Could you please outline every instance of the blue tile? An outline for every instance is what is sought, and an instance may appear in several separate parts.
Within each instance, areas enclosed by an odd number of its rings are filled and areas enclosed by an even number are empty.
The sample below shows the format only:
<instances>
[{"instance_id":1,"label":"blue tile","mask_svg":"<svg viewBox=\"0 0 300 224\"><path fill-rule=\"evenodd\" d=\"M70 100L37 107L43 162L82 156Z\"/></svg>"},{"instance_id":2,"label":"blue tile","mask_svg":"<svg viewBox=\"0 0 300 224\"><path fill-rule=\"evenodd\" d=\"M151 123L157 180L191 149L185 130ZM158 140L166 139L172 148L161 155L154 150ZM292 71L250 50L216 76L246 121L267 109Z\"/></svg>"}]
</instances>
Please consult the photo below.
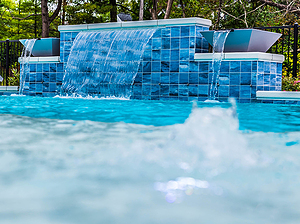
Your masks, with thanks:
<instances>
[{"instance_id":1,"label":"blue tile","mask_svg":"<svg viewBox=\"0 0 300 224\"><path fill-rule=\"evenodd\" d=\"M209 89L208 85L199 85L198 88L198 93L199 97L207 97L208 95L208 89Z\"/></svg>"},{"instance_id":2,"label":"blue tile","mask_svg":"<svg viewBox=\"0 0 300 224\"><path fill-rule=\"evenodd\" d=\"M266 73L270 73L271 66L270 62L264 62L264 72Z\"/></svg>"},{"instance_id":3,"label":"blue tile","mask_svg":"<svg viewBox=\"0 0 300 224\"><path fill-rule=\"evenodd\" d=\"M257 73L251 73L251 84L253 85L257 85Z\"/></svg>"},{"instance_id":4,"label":"blue tile","mask_svg":"<svg viewBox=\"0 0 300 224\"><path fill-rule=\"evenodd\" d=\"M179 61L171 61L170 64L170 72L179 72Z\"/></svg>"},{"instance_id":5,"label":"blue tile","mask_svg":"<svg viewBox=\"0 0 300 224\"><path fill-rule=\"evenodd\" d=\"M36 92L41 93L43 91L43 87L42 83L36 83Z\"/></svg>"},{"instance_id":6,"label":"blue tile","mask_svg":"<svg viewBox=\"0 0 300 224\"><path fill-rule=\"evenodd\" d=\"M159 100L161 98L158 96L151 96L151 100Z\"/></svg>"},{"instance_id":7,"label":"blue tile","mask_svg":"<svg viewBox=\"0 0 300 224\"><path fill-rule=\"evenodd\" d=\"M219 97L228 97L229 95L229 86L227 85L220 85L219 88Z\"/></svg>"},{"instance_id":8,"label":"blue tile","mask_svg":"<svg viewBox=\"0 0 300 224\"><path fill-rule=\"evenodd\" d=\"M163 96L169 96L169 86L171 85L162 85L164 84L160 85L160 95Z\"/></svg>"},{"instance_id":9,"label":"blue tile","mask_svg":"<svg viewBox=\"0 0 300 224\"><path fill-rule=\"evenodd\" d=\"M181 27L180 32L181 37L188 37L189 35L189 26L181 26L180 29Z\"/></svg>"},{"instance_id":10,"label":"blue tile","mask_svg":"<svg viewBox=\"0 0 300 224\"><path fill-rule=\"evenodd\" d=\"M181 96L188 96L188 86L186 85L178 85L178 95Z\"/></svg>"},{"instance_id":11,"label":"blue tile","mask_svg":"<svg viewBox=\"0 0 300 224\"><path fill-rule=\"evenodd\" d=\"M208 72L209 64L208 62L199 62L199 72L202 72L207 73Z\"/></svg>"},{"instance_id":12,"label":"blue tile","mask_svg":"<svg viewBox=\"0 0 300 224\"><path fill-rule=\"evenodd\" d=\"M188 101L189 98L187 97L178 97L178 100L181 101Z\"/></svg>"},{"instance_id":13,"label":"blue tile","mask_svg":"<svg viewBox=\"0 0 300 224\"><path fill-rule=\"evenodd\" d=\"M159 95L159 85L151 85L151 95Z\"/></svg>"},{"instance_id":14,"label":"blue tile","mask_svg":"<svg viewBox=\"0 0 300 224\"><path fill-rule=\"evenodd\" d=\"M188 83L189 74L188 73L184 73L180 72L179 75L179 83L182 84L188 84Z\"/></svg>"},{"instance_id":15,"label":"blue tile","mask_svg":"<svg viewBox=\"0 0 300 224\"><path fill-rule=\"evenodd\" d=\"M198 73L194 72L193 73L189 73L189 84L198 84L199 80L198 82Z\"/></svg>"},{"instance_id":16,"label":"blue tile","mask_svg":"<svg viewBox=\"0 0 300 224\"><path fill-rule=\"evenodd\" d=\"M184 38L180 38L180 48L189 48L189 37L182 37Z\"/></svg>"},{"instance_id":17,"label":"blue tile","mask_svg":"<svg viewBox=\"0 0 300 224\"><path fill-rule=\"evenodd\" d=\"M202 49L203 38L201 38L197 37L195 41L196 43L196 48Z\"/></svg>"},{"instance_id":18,"label":"blue tile","mask_svg":"<svg viewBox=\"0 0 300 224\"><path fill-rule=\"evenodd\" d=\"M160 38L161 36L161 29L159 29L161 28L157 29L153 35L153 38Z\"/></svg>"},{"instance_id":19,"label":"blue tile","mask_svg":"<svg viewBox=\"0 0 300 224\"><path fill-rule=\"evenodd\" d=\"M229 86L229 97L232 97L239 98L240 91L239 90L239 86Z\"/></svg>"},{"instance_id":20,"label":"blue tile","mask_svg":"<svg viewBox=\"0 0 300 224\"><path fill-rule=\"evenodd\" d=\"M199 64L198 66L199 63L194 61L190 61L189 66L189 71L192 72L198 72L198 70Z\"/></svg>"},{"instance_id":21,"label":"blue tile","mask_svg":"<svg viewBox=\"0 0 300 224\"><path fill-rule=\"evenodd\" d=\"M161 78L160 82L163 84L169 84L170 82L170 74L168 73L161 73Z\"/></svg>"},{"instance_id":22,"label":"blue tile","mask_svg":"<svg viewBox=\"0 0 300 224\"><path fill-rule=\"evenodd\" d=\"M282 63L277 63L277 74L282 74Z\"/></svg>"},{"instance_id":23,"label":"blue tile","mask_svg":"<svg viewBox=\"0 0 300 224\"><path fill-rule=\"evenodd\" d=\"M256 97L256 86L251 86L251 99L255 99Z\"/></svg>"},{"instance_id":24,"label":"blue tile","mask_svg":"<svg viewBox=\"0 0 300 224\"><path fill-rule=\"evenodd\" d=\"M272 74L276 74L277 72L277 63L273 62L271 62L271 66L270 71Z\"/></svg>"},{"instance_id":25,"label":"blue tile","mask_svg":"<svg viewBox=\"0 0 300 224\"><path fill-rule=\"evenodd\" d=\"M151 85L143 84L142 87L142 95L150 95L151 91Z\"/></svg>"},{"instance_id":26,"label":"blue tile","mask_svg":"<svg viewBox=\"0 0 300 224\"><path fill-rule=\"evenodd\" d=\"M243 85L245 86L240 86L240 98L249 98L250 100L251 96L250 86Z\"/></svg>"},{"instance_id":27,"label":"blue tile","mask_svg":"<svg viewBox=\"0 0 300 224\"><path fill-rule=\"evenodd\" d=\"M145 50L152 50L152 39L150 39L147 43L145 47Z\"/></svg>"},{"instance_id":28,"label":"blue tile","mask_svg":"<svg viewBox=\"0 0 300 224\"><path fill-rule=\"evenodd\" d=\"M58 63L57 66L57 72L63 72L64 71L63 67L63 63Z\"/></svg>"},{"instance_id":29,"label":"blue tile","mask_svg":"<svg viewBox=\"0 0 300 224\"><path fill-rule=\"evenodd\" d=\"M242 61L241 64L241 72L245 72L250 73L251 71L251 69L252 65L250 61Z\"/></svg>"},{"instance_id":30,"label":"blue tile","mask_svg":"<svg viewBox=\"0 0 300 224\"><path fill-rule=\"evenodd\" d=\"M190 36L194 37L196 34L196 27L194 26L190 26L190 32L189 36Z\"/></svg>"},{"instance_id":31,"label":"blue tile","mask_svg":"<svg viewBox=\"0 0 300 224\"><path fill-rule=\"evenodd\" d=\"M219 78L219 84L222 85L229 85L229 73L220 73Z\"/></svg>"},{"instance_id":32,"label":"blue tile","mask_svg":"<svg viewBox=\"0 0 300 224\"><path fill-rule=\"evenodd\" d=\"M49 82L50 80L49 73L43 73L43 82Z\"/></svg>"},{"instance_id":33,"label":"blue tile","mask_svg":"<svg viewBox=\"0 0 300 224\"><path fill-rule=\"evenodd\" d=\"M70 32L65 32L65 35L64 40L67 41L72 41L72 33Z\"/></svg>"},{"instance_id":34,"label":"blue tile","mask_svg":"<svg viewBox=\"0 0 300 224\"><path fill-rule=\"evenodd\" d=\"M257 72L257 61L252 61L252 72Z\"/></svg>"},{"instance_id":35,"label":"blue tile","mask_svg":"<svg viewBox=\"0 0 300 224\"><path fill-rule=\"evenodd\" d=\"M174 61L178 61L179 59L179 50L171 50L171 60Z\"/></svg>"},{"instance_id":36,"label":"blue tile","mask_svg":"<svg viewBox=\"0 0 300 224\"><path fill-rule=\"evenodd\" d=\"M30 73L29 76L29 82L35 82L36 78L36 73Z\"/></svg>"},{"instance_id":37,"label":"blue tile","mask_svg":"<svg viewBox=\"0 0 300 224\"><path fill-rule=\"evenodd\" d=\"M79 32L72 32L71 35L71 41L74 41L77 36Z\"/></svg>"},{"instance_id":38,"label":"blue tile","mask_svg":"<svg viewBox=\"0 0 300 224\"><path fill-rule=\"evenodd\" d=\"M152 73L152 79L151 80L152 84L156 84L160 83L160 73Z\"/></svg>"},{"instance_id":39,"label":"blue tile","mask_svg":"<svg viewBox=\"0 0 300 224\"><path fill-rule=\"evenodd\" d=\"M56 73L50 73L50 82L56 82Z\"/></svg>"},{"instance_id":40,"label":"blue tile","mask_svg":"<svg viewBox=\"0 0 300 224\"><path fill-rule=\"evenodd\" d=\"M199 84L208 84L208 73L199 73Z\"/></svg>"},{"instance_id":41,"label":"blue tile","mask_svg":"<svg viewBox=\"0 0 300 224\"><path fill-rule=\"evenodd\" d=\"M195 48L195 37L190 37L189 42L189 47L191 48Z\"/></svg>"},{"instance_id":42,"label":"blue tile","mask_svg":"<svg viewBox=\"0 0 300 224\"><path fill-rule=\"evenodd\" d=\"M189 60L189 49L180 49L180 60Z\"/></svg>"},{"instance_id":43,"label":"blue tile","mask_svg":"<svg viewBox=\"0 0 300 224\"><path fill-rule=\"evenodd\" d=\"M230 73L230 83L231 87L233 85L240 85L240 73Z\"/></svg>"},{"instance_id":44,"label":"blue tile","mask_svg":"<svg viewBox=\"0 0 300 224\"><path fill-rule=\"evenodd\" d=\"M229 72L229 62L227 61L222 61L221 64L220 72L227 73Z\"/></svg>"},{"instance_id":45,"label":"blue tile","mask_svg":"<svg viewBox=\"0 0 300 224\"><path fill-rule=\"evenodd\" d=\"M49 90L49 83L45 83L44 81L43 86L43 92L49 92L50 88Z\"/></svg>"},{"instance_id":46,"label":"blue tile","mask_svg":"<svg viewBox=\"0 0 300 224\"><path fill-rule=\"evenodd\" d=\"M170 70L170 63L167 61L162 61L161 64L161 72L169 72Z\"/></svg>"},{"instance_id":47,"label":"blue tile","mask_svg":"<svg viewBox=\"0 0 300 224\"><path fill-rule=\"evenodd\" d=\"M155 50L160 50L161 48L161 39L159 38L153 38L152 41L152 49Z\"/></svg>"},{"instance_id":48,"label":"blue tile","mask_svg":"<svg viewBox=\"0 0 300 224\"><path fill-rule=\"evenodd\" d=\"M179 71L182 72L188 72L189 70L189 62L187 61L180 61L179 67Z\"/></svg>"},{"instance_id":49,"label":"blue tile","mask_svg":"<svg viewBox=\"0 0 300 224\"><path fill-rule=\"evenodd\" d=\"M167 28L163 28L162 31L162 37L170 37L171 35L171 28L169 27L165 27Z\"/></svg>"},{"instance_id":50,"label":"blue tile","mask_svg":"<svg viewBox=\"0 0 300 224\"><path fill-rule=\"evenodd\" d=\"M258 73L257 76L257 85L264 85L264 74L262 73Z\"/></svg>"},{"instance_id":51,"label":"blue tile","mask_svg":"<svg viewBox=\"0 0 300 224\"><path fill-rule=\"evenodd\" d=\"M43 72L50 72L50 65L48 63L44 63L46 64L43 64Z\"/></svg>"},{"instance_id":52,"label":"blue tile","mask_svg":"<svg viewBox=\"0 0 300 224\"><path fill-rule=\"evenodd\" d=\"M249 72L250 73L246 72L248 73L241 73L241 85L250 85L251 83L251 73Z\"/></svg>"},{"instance_id":53,"label":"blue tile","mask_svg":"<svg viewBox=\"0 0 300 224\"><path fill-rule=\"evenodd\" d=\"M164 61L170 61L170 50L161 50L161 60Z\"/></svg>"},{"instance_id":54,"label":"blue tile","mask_svg":"<svg viewBox=\"0 0 300 224\"><path fill-rule=\"evenodd\" d=\"M258 64L258 72L264 72L264 62L259 61Z\"/></svg>"},{"instance_id":55,"label":"blue tile","mask_svg":"<svg viewBox=\"0 0 300 224\"><path fill-rule=\"evenodd\" d=\"M43 78L42 73L38 72L37 74L36 72L36 82L42 82L43 80Z\"/></svg>"},{"instance_id":56,"label":"blue tile","mask_svg":"<svg viewBox=\"0 0 300 224\"><path fill-rule=\"evenodd\" d=\"M162 38L162 49L170 49L170 38Z\"/></svg>"},{"instance_id":57,"label":"blue tile","mask_svg":"<svg viewBox=\"0 0 300 224\"><path fill-rule=\"evenodd\" d=\"M55 92L56 90L56 83L50 83L50 87L49 85L50 92Z\"/></svg>"},{"instance_id":58,"label":"blue tile","mask_svg":"<svg viewBox=\"0 0 300 224\"><path fill-rule=\"evenodd\" d=\"M180 35L180 27L171 27L171 37L179 37Z\"/></svg>"},{"instance_id":59,"label":"blue tile","mask_svg":"<svg viewBox=\"0 0 300 224\"><path fill-rule=\"evenodd\" d=\"M38 72L42 72L43 71L42 68L42 64L37 64L37 68L36 71Z\"/></svg>"},{"instance_id":60,"label":"blue tile","mask_svg":"<svg viewBox=\"0 0 300 224\"><path fill-rule=\"evenodd\" d=\"M36 64L29 64L30 70L30 72L36 72Z\"/></svg>"},{"instance_id":61,"label":"blue tile","mask_svg":"<svg viewBox=\"0 0 300 224\"><path fill-rule=\"evenodd\" d=\"M142 73L137 73L136 77L135 78L134 83L142 83Z\"/></svg>"},{"instance_id":62,"label":"blue tile","mask_svg":"<svg viewBox=\"0 0 300 224\"><path fill-rule=\"evenodd\" d=\"M142 85L133 85L133 94L136 95L142 95Z\"/></svg>"},{"instance_id":63,"label":"blue tile","mask_svg":"<svg viewBox=\"0 0 300 224\"><path fill-rule=\"evenodd\" d=\"M270 74L264 74L264 80L263 78L264 82L264 85L268 85L269 87L270 83Z\"/></svg>"},{"instance_id":64,"label":"blue tile","mask_svg":"<svg viewBox=\"0 0 300 224\"><path fill-rule=\"evenodd\" d=\"M270 77L270 86L274 86L275 88L276 82L276 75L275 74L271 74Z\"/></svg>"},{"instance_id":65,"label":"blue tile","mask_svg":"<svg viewBox=\"0 0 300 224\"><path fill-rule=\"evenodd\" d=\"M257 86L257 91L263 91L264 89L264 87L262 86Z\"/></svg>"},{"instance_id":66,"label":"blue tile","mask_svg":"<svg viewBox=\"0 0 300 224\"><path fill-rule=\"evenodd\" d=\"M239 103L250 103L252 101L249 99L239 99Z\"/></svg>"},{"instance_id":67,"label":"blue tile","mask_svg":"<svg viewBox=\"0 0 300 224\"><path fill-rule=\"evenodd\" d=\"M151 65L152 72L160 72L161 70L161 62L157 61L153 61L155 62L152 62L152 67Z\"/></svg>"},{"instance_id":68,"label":"blue tile","mask_svg":"<svg viewBox=\"0 0 300 224\"><path fill-rule=\"evenodd\" d=\"M179 73L172 73L171 71L170 76L170 83L173 84L178 84L179 82Z\"/></svg>"},{"instance_id":69,"label":"blue tile","mask_svg":"<svg viewBox=\"0 0 300 224\"><path fill-rule=\"evenodd\" d=\"M150 84L151 82L151 73L143 73L142 80L144 85L145 84Z\"/></svg>"},{"instance_id":70,"label":"blue tile","mask_svg":"<svg viewBox=\"0 0 300 224\"><path fill-rule=\"evenodd\" d=\"M61 32L60 35L60 42L61 44L64 40L65 42L65 32Z\"/></svg>"},{"instance_id":71,"label":"blue tile","mask_svg":"<svg viewBox=\"0 0 300 224\"><path fill-rule=\"evenodd\" d=\"M170 96L178 96L178 85L170 85Z\"/></svg>"},{"instance_id":72,"label":"blue tile","mask_svg":"<svg viewBox=\"0 0 300 224\"><path fill-rule=\"evenodd\" d=\"M179 49L179 38L171 38L171 49Z\"/></svg>"},{"instance_id":73,"label":"blue tile","mask_svg":"<svg viewBox=\"0 0 300 224\"><path fill-rule=\"evenodd\" d=\"M240 61L231 61L230 64L230 72L240 72L241 70L241 65Z\"/></svg>"},{"instance_id":74,"label":"blue tile","mask_svg":"<svg viewBox=\"0 0 300 224\"><path fill-rule=\"evenodd\" d=\"M143 62L143 72L151 72L151 63L149 62Z\"/></svg>"},{"instance_id":75,"label":"blue tile","mask_svg":"<svg viewBox=\"0 0 300 224\"><path fill-rule=\"evenodd\" d=\"M192 96L197 97L198 95L198 85L189 85L188 88L189 93L188 91L189 98L190 97Z\"/></svg>"},{"instance_id":76,"label":"blue tile","mask_svg":"<svg viewBox=\"0 0 300 224\"><path fill-rule=\"evenodd\" d=\"M143 54L143 60L146 61L151 61L151 57L152 51L150 50L145 50Z\"/></svg>"},{"instance_id":77,"label":"blue tile","mask_svg":"<svg viewBox=\"0 0 300 224\"><path fill-rule=\"evenodd\" d=\"M161 59L161 51L159 50L153 50L152 53L152 61L160 61Z\"/></svg>"}]
</instances>

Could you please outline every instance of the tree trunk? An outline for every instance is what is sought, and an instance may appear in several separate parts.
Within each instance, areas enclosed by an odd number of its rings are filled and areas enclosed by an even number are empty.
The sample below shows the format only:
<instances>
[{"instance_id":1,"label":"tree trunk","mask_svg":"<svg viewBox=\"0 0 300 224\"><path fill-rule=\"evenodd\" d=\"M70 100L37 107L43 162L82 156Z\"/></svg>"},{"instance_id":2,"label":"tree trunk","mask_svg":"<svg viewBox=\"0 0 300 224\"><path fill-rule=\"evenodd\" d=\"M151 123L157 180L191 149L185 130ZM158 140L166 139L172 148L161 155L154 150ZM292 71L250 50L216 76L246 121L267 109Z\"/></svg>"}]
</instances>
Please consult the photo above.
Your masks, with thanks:
<instances>
[{"instance_id":1,"label":"tree trunk","mask_svg":"<svg viewBox=\"0 0 300 224\"><path fill-rule=\"evenodd\" d=\"M152 7L151 12L152 20L156 20L157 18L157 0L153 0L153 9Z\"/></svg>"},{"instance_id":2,"label":"tree trunk","mask_svg":"<svg viewBox=\"0 0 300 224\"><path fill-rule=\"evenodd\" d=\"M182 17L185 18L186 17L185 12L185 8L184 4L182 0L180 0L180 4L182 9Z\"/></svg>"},{"instance_id":3,"label":"tree trunk","mask_svg":"<svg viewBox=\"0 0 300 224\"><path fill-rule=\"evenodd\" d=\"M140 0L140 4L139 15L139 19L140 21L143 20L144 8L144 0Z\"/></svg>"},{"instance_id":4,"label":"tree trunk","mask_svg":"<svg viewBox=\"0 0 300 224\"><path fill-rule=\"evenodd\" d=\"M168 0L167 4L166 15L165 13L164 19L169 19L172 7L173 1L174 0Z\"/></svg>"},{"instance_id":5,"label":"tree trunk","mask_svg":"<svg viewBox=\"0 0 300 224\"><path fill-rule=\"evenodd\" d=\"M116 0L110 0L111 9L110 12L110 16L111 22L117 22L117 7Z\"/></svg>"},{"instance_id":6,"label":"tree trunk","mask_svg":"<svg viewBox=\"0 0 300 224\"><path fill-rule=\"evenodd\" d=\"M42 37L44 38L49 37L49 27L50 23L49 20L48 5L47 6L48 1L46 0L41 0L41 4L42 18Z\"/></svg>"},{"instance_id":7,"label":"tree trunk","mask_svg":"<svg viewBox=\"0 0 300 224\"><path fill-rule=\"evenodd\" d=\"M66 4L67 6L66 0L63 0L62 5L62 25L65 25L65 12Z\"/></svg>"}]
</instances>

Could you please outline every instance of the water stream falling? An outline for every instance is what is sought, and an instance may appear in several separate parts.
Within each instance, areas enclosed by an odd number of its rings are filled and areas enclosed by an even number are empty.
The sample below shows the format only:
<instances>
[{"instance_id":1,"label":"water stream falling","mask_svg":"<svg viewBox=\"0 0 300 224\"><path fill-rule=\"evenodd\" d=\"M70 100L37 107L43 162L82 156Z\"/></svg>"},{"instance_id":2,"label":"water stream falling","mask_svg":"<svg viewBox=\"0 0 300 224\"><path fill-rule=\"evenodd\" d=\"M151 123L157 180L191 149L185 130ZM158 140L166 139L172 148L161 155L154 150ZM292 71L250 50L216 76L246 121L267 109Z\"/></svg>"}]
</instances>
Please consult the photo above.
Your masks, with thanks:
<instances>
[{"instance_id":1,"label":"water stream falling","mask_svg":"<svg viewBox=\"0 0 300 224\"><path fill-rule=\"evenodd\" d=\"M28 39L23 43L24 47L22 52L21 61L20 78L20 82L19 95L23 95L23 93L25 86L26 75L29 75L30 70L29 67L29 61L31 56L32 50L36 41L36 39Z\"/></svg>"},{"instance_id":2,"label":"water stream falling","mask_svg":"<svg viewBox=\"0 0 300 224\"><path fill-rule=\"evenodd\" d=\"M219 76L221 64L223 56L224 47L226 39L230 31L231 30L226 30L222 31L214 31L213 38L213 49L212 68L212 80L210 89L209 100L211 101L215 101L218 89Z\"/></svg>"},{"instance_id":3,"label":"water stream falling","mask_svg":"<svg viewBox=\"0 0 300 224\"><path fill-rule=\"evenodd\" d=\"M143 29L139 30L124 30L108 31L86 32L80 32L77 36L72 47L70 55L68 59L65 76L63 80L62 89L63 93L69 93L81 95L98 95L102 97L112 96L119 97L130 97L133 82L138 70L143 52L146 45L152 36L156 29Z\"/></svg>"}]
</instances>

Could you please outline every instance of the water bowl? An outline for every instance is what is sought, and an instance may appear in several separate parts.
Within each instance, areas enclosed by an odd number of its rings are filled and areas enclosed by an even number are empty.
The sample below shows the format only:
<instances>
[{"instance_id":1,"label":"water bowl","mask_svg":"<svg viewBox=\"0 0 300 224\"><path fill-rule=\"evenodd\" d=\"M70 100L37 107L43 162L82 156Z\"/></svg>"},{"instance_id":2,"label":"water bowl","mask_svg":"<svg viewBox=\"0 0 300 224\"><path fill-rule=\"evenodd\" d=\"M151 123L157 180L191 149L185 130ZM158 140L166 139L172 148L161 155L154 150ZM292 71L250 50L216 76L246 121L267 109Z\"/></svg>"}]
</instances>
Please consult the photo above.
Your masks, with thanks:
<instances>
[{"instance_id":1,"label":"water bowl","mask_svg":"<svg viewBox=\"0 0 300 224\"><path fill-rule=\"evenodd\" d=\"M59 56L60 54L60 39L58 38L39 38L41 39L37 39L32 50L32 55L36 57L49 56ZM26 41L26 39L21 39L20 42L24 45Z\"/></svg>"},{"instance_id":2,"label":"water bowl","mask_svg":"<svg viewBox=\"0 0 300 224\"><path fill-rule=\"evenodd\" d=\"M261 30L253 29L235 29L229 33L224 46L224 52L266 52L281 36L281 34ZM209 43L213 47L213 37L214 31L199 31Z\"/></svg>"}]
</instances>

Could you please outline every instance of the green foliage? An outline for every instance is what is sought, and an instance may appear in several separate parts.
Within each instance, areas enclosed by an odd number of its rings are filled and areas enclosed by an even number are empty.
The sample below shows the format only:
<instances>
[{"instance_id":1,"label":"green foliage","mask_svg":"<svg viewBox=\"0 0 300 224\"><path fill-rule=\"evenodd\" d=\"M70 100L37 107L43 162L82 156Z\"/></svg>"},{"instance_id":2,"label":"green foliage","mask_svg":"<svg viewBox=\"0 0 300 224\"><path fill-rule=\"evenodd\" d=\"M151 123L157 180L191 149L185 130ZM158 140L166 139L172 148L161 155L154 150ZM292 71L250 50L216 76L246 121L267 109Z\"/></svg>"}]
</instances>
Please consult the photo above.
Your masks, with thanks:
<instances>
[{"instance_id":1,"label":"green foliage","mask_svg":"<svg viewBox=\"0 0 300 224\"><path fill-rule=\"evenodd\" d=\"M8 82L9 86L19 86L20 84L20 74L19 70L20 71L17 63L15 63L11 69L12 75L11 77L8 77Z\"/></svg>"}]
</instances>

